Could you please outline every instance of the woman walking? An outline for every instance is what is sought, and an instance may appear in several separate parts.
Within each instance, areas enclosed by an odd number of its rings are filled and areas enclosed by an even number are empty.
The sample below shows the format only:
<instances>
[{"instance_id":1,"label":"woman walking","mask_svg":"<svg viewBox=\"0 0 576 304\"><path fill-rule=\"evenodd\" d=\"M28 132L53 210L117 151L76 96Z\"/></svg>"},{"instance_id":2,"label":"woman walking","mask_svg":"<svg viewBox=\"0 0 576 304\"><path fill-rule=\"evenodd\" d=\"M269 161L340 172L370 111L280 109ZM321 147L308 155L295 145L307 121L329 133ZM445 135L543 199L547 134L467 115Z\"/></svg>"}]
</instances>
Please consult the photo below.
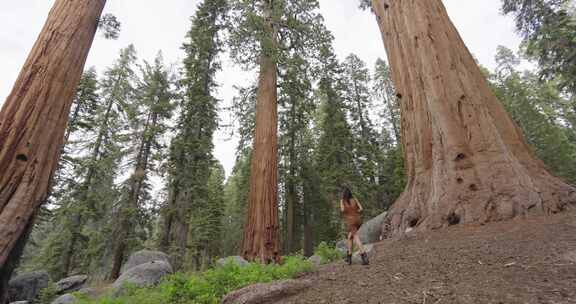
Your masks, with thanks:
<instances>
[{"instance_id":1,"label":"woman walking","mask_svg":"<svg viewBox=\"0 0 576 304\"><path fill-rule=\"evenodd\" d=\"M368 257L364 249L362 242L358 236L358 232L362 224L361 211L362 213L363 208L359 201L353 197L353 195L350 189L344 186L341 202L340 200L340 209L342 213L344 223L346 224L347 230L347 246L348 250L346 260L350 266L352 263L352 258L354 241L358 247L361 257L363 265L369 265Z\"/></svg>"}]
</instances>

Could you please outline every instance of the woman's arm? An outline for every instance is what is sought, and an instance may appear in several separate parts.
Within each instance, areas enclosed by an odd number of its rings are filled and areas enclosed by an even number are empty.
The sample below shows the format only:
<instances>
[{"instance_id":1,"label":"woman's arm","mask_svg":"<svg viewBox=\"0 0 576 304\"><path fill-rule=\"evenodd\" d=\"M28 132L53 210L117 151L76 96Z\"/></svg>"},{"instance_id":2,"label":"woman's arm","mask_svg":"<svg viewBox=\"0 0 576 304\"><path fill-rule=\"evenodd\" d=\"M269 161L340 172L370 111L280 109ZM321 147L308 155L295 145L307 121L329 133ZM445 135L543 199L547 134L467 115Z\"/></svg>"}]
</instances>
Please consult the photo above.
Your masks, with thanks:
<instances>
[{"instance_id":1,"label":"woman's arm","mask_svg":"<svg viewBox=\"0 0 576 304\"><path fill-rule=\"evenodd\" d=\"M344 209L343 200L340 200L340 208L341 212L344 212Z\"/></svg>"},{"instance_id":2,"label":"woman's arm","mask_svg":"<svg viewBox=\"0 0 576 304\"><path fill-rule=\"evenodd\" d=\"M358 199L355 199L358 206L360 213L363 209L363 208Z\"/></svg>"}]
</instances>

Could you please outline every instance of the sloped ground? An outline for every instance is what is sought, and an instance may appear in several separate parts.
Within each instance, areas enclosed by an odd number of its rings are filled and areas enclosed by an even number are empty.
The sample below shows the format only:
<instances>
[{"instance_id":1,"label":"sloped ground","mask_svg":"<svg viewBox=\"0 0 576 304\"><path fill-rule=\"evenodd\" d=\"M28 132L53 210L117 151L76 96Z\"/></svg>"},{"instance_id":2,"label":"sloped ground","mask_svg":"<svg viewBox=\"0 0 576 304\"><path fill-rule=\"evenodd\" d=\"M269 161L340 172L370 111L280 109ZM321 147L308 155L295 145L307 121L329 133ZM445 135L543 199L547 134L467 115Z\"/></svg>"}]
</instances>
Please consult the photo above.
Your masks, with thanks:
<instances>
[{"instance_id":1,"label":"sloped ground","mask_svg":"<svg viewBox=\"0 0 576 304\"><path fill-rule=\"evenodd\" d=\"M576 211L559 215L516 220L481 226L461 226L439 231L409 235L402 239L384 241L376 245L377 253L369 266L354 265L349 266L339 262L326 266L314 273L304 276L314 282L313 287L302 293L276 303L328 303L332 304L355 303L441 304L452 303L465 304L496 303L531 303L576 303Z\"/></svg>"}]
</instances>

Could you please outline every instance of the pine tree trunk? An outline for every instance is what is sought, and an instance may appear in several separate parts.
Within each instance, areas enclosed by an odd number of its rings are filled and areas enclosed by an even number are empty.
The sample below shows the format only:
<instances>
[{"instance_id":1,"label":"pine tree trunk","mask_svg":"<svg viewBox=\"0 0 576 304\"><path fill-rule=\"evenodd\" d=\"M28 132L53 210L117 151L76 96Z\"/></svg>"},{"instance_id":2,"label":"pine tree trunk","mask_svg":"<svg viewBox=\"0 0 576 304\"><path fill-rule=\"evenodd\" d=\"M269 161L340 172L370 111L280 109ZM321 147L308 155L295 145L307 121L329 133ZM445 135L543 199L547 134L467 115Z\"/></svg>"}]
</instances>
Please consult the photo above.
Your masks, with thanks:
<instances>
[{"instance_id":1,"label":"pine tree trunk","mask_svg":"<svg viewBox=\"0 0 576 304\"><path fill-rule=\"evenodd\" d=\"M286 183L286 244L285 246L286 252L291 253L296 251L296 208L298 201L296 186L296 140L296 109L297 101L292 99L291 106L291 110L290 137L290 141L288 149L288 161L289 165Z\"/></svg>"},{"instance_id":2,"label":"pine tree trunk","mask_svg":"<svg viewBox=\"0 0 576 304\"><path fill-rule=\"evenodd\" d=\"M286 230L286 244L285 248L289 254L296 251L296 215L297 195L294 181L287 181L286 208Z\"/></svg>"},{"instance_id":3,"label":"pine tree trunk","mask_svg":"<svg viewBox=\"0 0 576 304\"><path fill-rule=\"evenodd\" d=\"M261 59L256 111L256 121L251 164L251 182L249 196L249 207L244 231L243 246L243 257L250 261L257 261L263 263L280 262L278 207L278 154L278 147L277 128L278 124L277 107L277 66L275 61L269 54L263 53ZM269 21L268 27L272 40L276 42L276 31ZM269 11L267 16L272 16Z\"/></svg>"},{"instance_id":4,"label":"pine tree trunk","mask_svg":"<svg viewBox=\"0 0 576 304\"><path fill-rule=\"evenodd\" d=\"M100 149L104 142L104 138L108 131L108 125L114 103L113 97L110 97L107 105L103 120L101 123L91 155L90 161L87 173L80 187L80 189L82 196L77 202L84 204L91 203L87 206L92 212L96 208L88 198L90 189L92 185L92 180L96 172L95 163L100 157ZM70 216L72 216L71 220L73 224L69 226L71 236L66 253L62 256L63 262L63 272L64 276L69 276L74 267L74 256L77 252L77 248L76 246L82 237L81 233L86 221L84 214L80 212L76 212Z\"/></svg>"},{"instance_id":5,"label":"pine tree trunk","mask_svg":"<svg viewBox=\"0 0 576 304\"><path fill-rule=\"evenodd\" d=\"M151 109L146 121L144 129L142 133L142 138L136 159L136 164L130 180L128 199L124 203L119 212L118 226L116 232L115 244L113 254L113 264L109 279L114 280L120 276L121 266L124 261L129 240L135 233L137 222L135 219L137 215L140 202L140 198L149 165L149 160L152 149L154 138L149 131L157 128L158 114Z\"/></svg>"},{"instance_id":6,"label":"pine tree trunk","mask_svg":"<svg viewBox=\"0 0 576 304\"><path fill-rule=\"evenodd\" d=\"M76 87L79 82L86 59L96 31L98 20L106 1L102 0L56 0L47 21L0 113L0 211L0 269L4 265L32 217L46 196L52 175L57 165L70 109Z\"/></svg>"},{"instance_id":7,"label":"pine tree trunk","mask_svg":"<svg viewBox=\"0 0 576 304\"><path fill-rule=\"evenodd\" d=\"M303 252L304 256L309 257L313 255L314 253L312 226L310 222L310 215L309 206L307 206L308 202L304 199L303 216L303 233L304 231L303 240Z\"/></svg>"},{"instance_id":8,"label":"pine tree trunk","mask_svg":"<svg viewBox=\"0 0 576 304\"><path fill-rule=\"evenodd\" d=\"M383 232L385 236L396 235L411 227L423 230L440 228L460 223L481 223L504 220L520 216L561 212L576 201L576 189L550 174L526 143L521 132L492 92L479 68L457 32L440 0L406 0L402 1L373 0L373 8L376 14L390 62L393 78L401 104L401 128L408 181L406 189L390 210Z\"/></svg>"}]
</instances>

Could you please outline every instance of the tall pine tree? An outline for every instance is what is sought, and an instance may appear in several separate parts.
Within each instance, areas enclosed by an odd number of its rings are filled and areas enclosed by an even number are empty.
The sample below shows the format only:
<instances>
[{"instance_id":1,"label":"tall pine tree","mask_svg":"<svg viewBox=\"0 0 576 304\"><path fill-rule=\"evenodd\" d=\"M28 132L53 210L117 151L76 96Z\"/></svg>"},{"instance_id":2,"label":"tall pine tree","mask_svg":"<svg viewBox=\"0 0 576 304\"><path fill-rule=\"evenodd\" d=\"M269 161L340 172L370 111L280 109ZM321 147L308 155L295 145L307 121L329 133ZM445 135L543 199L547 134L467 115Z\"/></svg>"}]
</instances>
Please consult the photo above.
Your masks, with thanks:
<instances>
[{"instance_id":1,"label":"tall pine tree","mask_svg":"<svg viewBox=\"0 0 576 304\"><path fill-rule=\"evenodd\" d=\"M192 23L192 27L187 36L188 41L183 46L186 53L181 84L183 91L176 137L171 141L168 188L169 190L168 201L163 211L163 230L160 242L160 247L169 252L176 269L190 268L190 228L191 220L196 210L206 204L209 198L208 182L212 173L214 165L213 153L213 135L218 126L218 119L217 112L218 100L213 96L216 88L215 73L221 68L216 58L222 50L222 44L220 38L220 32L223 26L223 19L227 10L227 4L225 0L206 0L200 4Z\"/></svg>"},{"instance_id":2,"label":"tall pine tree","mask_svg":"<svg viewBox=\"0 0 576 304\"><path fill-rule=\"evenodd\" d=\"M119 276L121 267L127 254L136 246L144 241L147 237L138 237L137 232L146 230L147 223L146 210L146 204L150 204L152 186L149 182L150 174L157 167L158 161L162 159L162 145L161 140L168 130L167 119L171 117L174 95L172 91L171 76L164 65L160 53L152 66L146 62L142 72L143 76L141 83L138 87L138 102L135 106L135 116L132 123L132 131L130 135L128 166L132 168L129 178L122 184L122 195L114 214L113 227L114 238L112 243L113 251L112 255L113 261L110 279L115 279Z\"/></svg>"}]
</instances>

